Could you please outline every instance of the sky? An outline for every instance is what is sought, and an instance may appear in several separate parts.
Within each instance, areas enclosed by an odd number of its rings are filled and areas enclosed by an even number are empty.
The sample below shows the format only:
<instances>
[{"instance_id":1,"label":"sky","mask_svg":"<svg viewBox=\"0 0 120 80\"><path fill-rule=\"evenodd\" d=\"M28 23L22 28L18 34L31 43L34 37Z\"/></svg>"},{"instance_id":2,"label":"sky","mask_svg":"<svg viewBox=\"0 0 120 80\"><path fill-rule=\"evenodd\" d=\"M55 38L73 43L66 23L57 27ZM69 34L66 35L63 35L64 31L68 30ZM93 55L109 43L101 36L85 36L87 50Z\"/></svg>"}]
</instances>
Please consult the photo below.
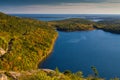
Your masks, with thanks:
<instances>
[{"instance_id":1,"label":"sky","mask_svg":"<svg viewBox=\"0 0 120 80\"><path fill-rule=\"evenodd\" d=\"M0 12L2 12L10 14L120 14L120 0L2 0L0 3Z\"/></svg>"}]
</instances>

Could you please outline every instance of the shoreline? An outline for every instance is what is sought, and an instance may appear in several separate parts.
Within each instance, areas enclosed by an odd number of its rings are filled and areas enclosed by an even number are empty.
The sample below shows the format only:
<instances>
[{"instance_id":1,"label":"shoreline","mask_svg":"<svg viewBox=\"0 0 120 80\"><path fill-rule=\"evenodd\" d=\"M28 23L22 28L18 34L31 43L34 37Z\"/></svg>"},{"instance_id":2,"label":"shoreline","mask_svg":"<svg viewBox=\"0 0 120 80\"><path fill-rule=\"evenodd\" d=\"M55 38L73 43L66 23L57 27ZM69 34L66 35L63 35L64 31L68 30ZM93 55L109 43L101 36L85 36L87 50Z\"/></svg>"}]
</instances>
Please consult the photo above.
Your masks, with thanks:
<instances>
[{"instance_id":1,"label":"shoreline","mask_svg":"<svg viewBox=\"0 0 120 80\"><path fill-rule=\"evenodd\" d=\"M55 34L53 39L52 40L50 48L47 49L49 49L46 54L48 54L42 58L37 65L37 69L41 69L39 65L45 60L48 58L46 57L49 57L51 55L54 48L54 46L58 37L58 32L55 33L57 34Z\"/></svg>"},{"instance_id":2,"label":"shoreline","mask_svg":"<svg viewBox=\"0 0 120 80\"><path fill-rule=\"evenodd\" d=\"M54 48L54 46L59 35L59 33L56 31L56 34L54 35L54 38L52 39L52 42L51 45L47 53L48 54L39 61L39 63L37 64L37 69L45 69L40 67L41 64L51 55ZM82 30L82 31L92 31L92 30L97 30L94 28L89 30ZM75 32L75 31L60 31L60 32ZM59 30L58 31L59 31Z\"/></svg>"}]
</instances>

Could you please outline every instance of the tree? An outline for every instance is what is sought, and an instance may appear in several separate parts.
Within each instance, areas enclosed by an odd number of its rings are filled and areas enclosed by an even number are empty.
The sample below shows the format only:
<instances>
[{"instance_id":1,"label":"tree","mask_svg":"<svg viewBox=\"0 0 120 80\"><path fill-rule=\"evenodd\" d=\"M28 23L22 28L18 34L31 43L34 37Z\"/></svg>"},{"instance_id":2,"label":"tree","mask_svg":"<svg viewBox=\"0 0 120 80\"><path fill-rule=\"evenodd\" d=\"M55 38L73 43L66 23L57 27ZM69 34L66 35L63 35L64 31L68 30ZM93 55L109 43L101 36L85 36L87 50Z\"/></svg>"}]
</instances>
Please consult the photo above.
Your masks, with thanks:
<instances>
[{"instance_id":1,"label":"tree","mask_svg":"<svg viewBox=\"0 0 120 80\"><path fill-rule=\"evenodd\" d=\"M69 75L73 73L69 70L65 70L64 73L65 75Z\"/></svg>"},{"instance_id":2,"label":"tree","mask_svg":"<svg viewBox=\"0 0 120 80\"><path fill-rule=\"evenodd\" d=\"M98 71L95 66L91 66L92 71L94 72L94 76L97 77L99 77L99 75Z\"/></svg>"},{"instance_id":3,"label":"tree","mask_svg":"<svg viewBox=\"0 0 120 80\"><path fill-rule=\"evenodd\" d=\"M80 71L76 72L75 75L79 77L83 77L83 73Z\"/></svg>"}]
</instances>

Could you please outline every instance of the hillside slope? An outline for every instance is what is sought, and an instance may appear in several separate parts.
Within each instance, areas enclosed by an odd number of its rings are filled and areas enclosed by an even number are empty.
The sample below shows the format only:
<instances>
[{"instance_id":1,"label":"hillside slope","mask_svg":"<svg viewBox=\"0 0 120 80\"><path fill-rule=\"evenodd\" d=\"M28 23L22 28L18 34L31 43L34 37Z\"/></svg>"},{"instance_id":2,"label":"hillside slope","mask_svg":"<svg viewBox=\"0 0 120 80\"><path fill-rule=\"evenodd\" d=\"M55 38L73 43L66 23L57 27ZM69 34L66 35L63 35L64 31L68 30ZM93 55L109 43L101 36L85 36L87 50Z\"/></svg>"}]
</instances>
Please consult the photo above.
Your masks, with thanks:
<instances>
[{"instance_id":1,"label":"hillside slope","mask_svg":"<svg viewBox=\"0 0 120 80\"><path fill-rule=\"evenodd\" d=\"M52 21L48 22L50 23L54 26L55 26L56 29L60 31L79 31L92 30L94 29L93 25L96 23L85 19L75 18L71 18L69 19L62 20Z\"/></svg>"},{"instance_id":2,"label":"hillside slope","mask_svg":"<svg viewBox=\"0 0 120 80\"><path fill-rule=\"evenodd\" d=\"M11 16L1 13L0 14L0 69L5 70L24 70L37 69L39 62L49 54L52 50L55 40L57 37L57 32L55 32L55 30L45 22L40 21L31 19L15 17Z\"/></svg>"},{"instance_id":3,"label":"hillside slope","mask_svg":"<svg viewBox=\"0 0 120 80\"><path fill-rule=\"evenodd\" d=\"M105 31L115 33L120 34L120 19L113 19L111 20L105 20L97 22L96 26L95 27L95 28L104 30Z\"/></svg>"}]
</instances>

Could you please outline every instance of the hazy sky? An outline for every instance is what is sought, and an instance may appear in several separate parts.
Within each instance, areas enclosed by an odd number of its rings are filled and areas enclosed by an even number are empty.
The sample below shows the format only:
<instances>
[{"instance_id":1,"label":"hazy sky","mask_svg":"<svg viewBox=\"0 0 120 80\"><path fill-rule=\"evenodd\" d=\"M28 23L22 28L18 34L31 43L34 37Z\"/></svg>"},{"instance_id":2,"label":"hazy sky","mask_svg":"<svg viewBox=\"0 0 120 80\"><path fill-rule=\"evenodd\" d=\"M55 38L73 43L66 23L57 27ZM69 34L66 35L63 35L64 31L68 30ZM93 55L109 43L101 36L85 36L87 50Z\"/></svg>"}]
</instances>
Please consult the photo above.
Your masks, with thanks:
<instances>
[{"instance_id":1,"label":"hazy sky","mask_svg":"<svg viewBox=\"0 0 120 80\"><path fill-rule=\"evenodd\" d=\"M7 13L25 13L28 14L26 13L34 14L32 13L37 14L120 14L120 0L2 0L0 3L0 11Z\"/></svg>"}]
</instances>

